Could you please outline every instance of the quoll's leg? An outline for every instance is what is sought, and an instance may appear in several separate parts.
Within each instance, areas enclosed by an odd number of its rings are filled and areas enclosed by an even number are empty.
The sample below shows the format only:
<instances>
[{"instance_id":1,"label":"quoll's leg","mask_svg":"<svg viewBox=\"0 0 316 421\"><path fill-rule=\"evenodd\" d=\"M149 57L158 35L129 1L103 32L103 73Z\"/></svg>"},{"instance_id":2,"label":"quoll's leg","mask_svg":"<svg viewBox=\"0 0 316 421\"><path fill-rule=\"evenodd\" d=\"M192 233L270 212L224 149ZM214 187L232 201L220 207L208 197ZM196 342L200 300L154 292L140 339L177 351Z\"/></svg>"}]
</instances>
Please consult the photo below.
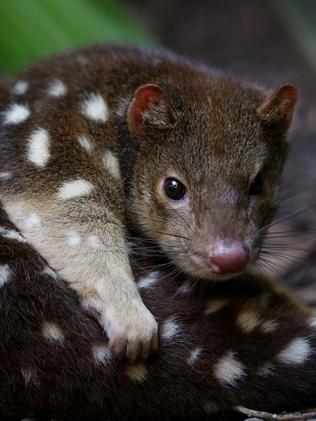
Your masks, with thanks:
<instances>
[{"instance_id":1,"label":"quoll's leg","mask_svg":"<svg viewBox=\"0 0 316 421\"><path fill-rule=\"evenodd\" d=\"M157 350L157 324L153 316L143 303L137 289L131 270L124 238L124 230L121 221L108 210L104 204L89 198L90 184L82 182L72 187L76 191L80 190L87 196L69 200L60 200L42 199L38 201L24 200L18 200L12 197L4 201L4 207L10 218L19 228L26 238L49 263L78 293L82 300L82 305L97 312L99 321L109 336L109 347L114 355L134 360L139 357L147 358L150 352ZM67 185L64 190L60 189L58 193L61 199L66 199Z\"/></svg>"}]
</instances>

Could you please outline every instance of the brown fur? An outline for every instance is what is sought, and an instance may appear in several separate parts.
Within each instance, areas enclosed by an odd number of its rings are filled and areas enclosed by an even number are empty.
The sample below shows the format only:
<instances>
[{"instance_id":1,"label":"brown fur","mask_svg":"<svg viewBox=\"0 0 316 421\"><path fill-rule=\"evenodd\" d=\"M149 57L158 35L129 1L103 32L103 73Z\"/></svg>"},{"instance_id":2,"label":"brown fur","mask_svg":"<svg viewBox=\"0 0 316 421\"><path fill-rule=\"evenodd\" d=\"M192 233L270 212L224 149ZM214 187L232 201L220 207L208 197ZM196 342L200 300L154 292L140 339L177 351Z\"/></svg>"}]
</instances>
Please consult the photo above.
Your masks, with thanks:
<instances>
[{"instance_id":1,"label":"brown fur","mask_svg":"<svg viewBox=\"0 0 316 421\"><path fill-rule=\"evenodd\" d=\"M3 358L7 355L11 343L21 345L13 356L10 368L4 362L4 368L13 378L12 382L3 381L5 402L10 402L10 395L21 400L16 415L48 414L55 417L90 418L153 418L203 414L206 405L222 409L245 403L248 389L253 389L253 403L263 409L291 408L310 404L314 395L313 366L310 356L314 348L313 332L308 321L310 315L272 286L269 300L261 300L267 281L247 274L220 285L210 284L211 290L195 277L213 278L209 272L191 259L189 250L202 254L218 238L242 241L251 248L251 263L255 263L268 224L272 221L276 207L281 173L287 151L285 132L289 125L296 99L296 89L287 85L272 94L262 89L230 78L170 54L129 48L99 46L52 58L33 66L0 87L0 113L5 117L10 104L29 104L31 115L21 124L6 124L4 119L0 126L0 170L11 172L11 177L2 177L0 192L4 207L26 236L57 271L62 274L85 300L102 298L92 307L102 315L103 308L115 310L113 321L123 319L139 324L138 335L146 331L145 315L140 313L135 320L130 304L139 295L130 275L128 292L118 283L100 283L97 290L93 280L102 280L102 274L121 280L130 268L119 257L128 255L124 240L135 241L134 236L143 238L131 258L136 279L147 273L146 266L158 271L153 285L141 290L144 303L153 313L161 329L169 317L178 330L170 342L162 337L158 358L145 364L145 373L113 360L104 367L91 366L93 345L107 343L98 325L83 310L76 295L62 281L56 282L41 273L45 262L25 245L18 244L27 254L16 251L18 260L10 240L3 262L11 268L9 281L0 290L5 295L3 303L5 335L13 325L13 332L3 344ZM49 160L42 168L26 159L27 141L34 130L39 127L48 130L51 139ZM187 185L191 206L174 208L161 192L161 181L174 175ZM80 107L88 94L98 92L109 104L109 120L102 125L83 117ZM79 177L89 181L95 187L90 195L59 203L55 195L62 183ZM221 383L215 367L226 354L242 362L242 378L228 386ZM308 348L307 357L292 369L285 363L278 363L277 354L298 336ZM132 110L142 86L149 84L158 95L151 104ZM123 178L119 179L101 162L105 148L118 157ZM84 243L79 254L66 245L63 235L73 229L78 230ZM249 198L249 187L260 170L264 178L264 195ZM67 95L53 98L47 94L48 85L57 78L67 87ZM108 249L91 253L85 242L91 233L96 234ZM303 374L293 405L286 401L292 392L287 370L297 379ZM25 216L35 213L42 219L41 229L23 227ZM260 327L275 319L282 330L282 339ZM22 80L29 82L29 90L22 97L12 93L15 83ZM89 137L94 146L93 151L84 151L76 139L83 134ZM196 284L204 286L205 292L192 299L193 289L188 284L194 274ZM277 371L280 384L269 397L268 408L265 402L267 395L261 388L270 388L277 381L273 371ZM190 353L198 346L203 352L188 371ZM134 344L131 356L146 356L149 349ZM257 371L273 359L272 375L264 376ZM204 313L211 297L221 307L208 315ZM15 408L5 405L3 414L16 416ZM55 323L55 329L43 328L43 322ZM135 371L139 376L137 385L130 378ZM32 349L39 351L39 356L29 356ZM247 322L248 311L256 317ZM25 290L25 302L18 289ZM106 265L112 260L111 271Z\"/></svg>"},{"instance_id":2,"label":"brown fur","mask_svg":"<svg viewBox=\"0 0 316 421\"><path fill-rule=\"evenodd\" d=\"M277 361L275 356L295 338L307 338L313 353L316 349L316 334L309 322L311 314L293 301L290 297L263 278L240 278L239 287L233 282L215 284L209 290L205 285L183 294L178 290L187 279L182 275L174 276L167 270L161 270L156 282L149 288L142 289L142 298L159 322L160 329L168 318L176 321L179 331L170 341L161 339L159 355L145 363L148 372L144 381L134 382L126 375L128 365L112 359L108 364L97 364L93 358L92 347L97 344L106 344L107 339L94 318L81 308L78 298L65 282L42 273L47 263L27 244L6 238L1 234L0 239L0 265L7 264L11 271L10 280L0 290L1 330L0 355L0 419L16 419L28 417L81 420L94 419L115 420L130 419L170 419L174 417L204 418L207 409L211 412L220 411L218 416L214 413L211 419L221 419L220 412L236 405L244 405L263 410L280 411L314 406L316 397L316 366L313 354L302 364L285 364ZM223 387L214 375L214 364L229 350L233 350L236 356L246 367L246 376L232 386ZM259 325L249 333L243 333L236 324L237 315L246 308L253 308L255 304L263 320L278 320L279 326L273 333L263 333ZM136 280L147 273L146 266L156 263L150 258L145 259L140 243L135 245L132 263ZM40 330L44 321L54 322L63 332L66 339L61 343L46 340ZM205 314L209 300L226 299L226 305L213 313ZM203 348L201 355L192 365L188 363L189 353L197 347ZM2 211L0 217L0 228L15 229ZM264 376L257 373L266 363L274 365L270 375ZM21 372L26 368L32 373L28 382Z\"/></svg>"}]
</instances>

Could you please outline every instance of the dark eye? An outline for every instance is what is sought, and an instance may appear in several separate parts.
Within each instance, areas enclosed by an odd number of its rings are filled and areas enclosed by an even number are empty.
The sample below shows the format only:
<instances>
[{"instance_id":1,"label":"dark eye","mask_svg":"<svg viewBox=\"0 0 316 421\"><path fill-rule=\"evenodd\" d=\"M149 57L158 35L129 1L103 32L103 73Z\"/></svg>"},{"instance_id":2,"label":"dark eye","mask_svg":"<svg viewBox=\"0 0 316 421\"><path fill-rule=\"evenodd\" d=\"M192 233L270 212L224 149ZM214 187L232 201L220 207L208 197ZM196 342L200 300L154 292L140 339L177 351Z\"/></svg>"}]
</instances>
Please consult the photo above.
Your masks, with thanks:
<instances>
[{"instance_id":1,"label":"dark eye","mask_svg":"<svg viewBox=\"0 0 316 421\"><path fill-rule=\"evenodd\" d=\"M261 173L259 173L255 178L250 187L249 191L249 195L252 196L257 196L263 194L264 190L264 184L263 177Z\"/></svg>"},{"instance_id":2,"label":"dark eye","mask_svg":"<svg viewBox=\"0 0 316 421\"><path fill-rule=\"evenodd\" d=\"M177 179L171 178L167 178L164 183L164 189L165 193L170 199L175 200L180 200L185 196L186 190L185 186L179 181Z\"/></svg>"}]
</instances>

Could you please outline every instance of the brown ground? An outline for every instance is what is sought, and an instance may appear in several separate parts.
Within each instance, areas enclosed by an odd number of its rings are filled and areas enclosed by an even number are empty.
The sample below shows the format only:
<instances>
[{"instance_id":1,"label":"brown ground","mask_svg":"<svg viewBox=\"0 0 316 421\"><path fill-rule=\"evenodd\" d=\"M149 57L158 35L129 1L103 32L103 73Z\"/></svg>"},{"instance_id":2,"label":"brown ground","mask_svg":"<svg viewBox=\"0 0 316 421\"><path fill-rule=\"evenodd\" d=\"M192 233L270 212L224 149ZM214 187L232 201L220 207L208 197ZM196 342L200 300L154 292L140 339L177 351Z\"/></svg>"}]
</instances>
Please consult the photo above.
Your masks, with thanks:
<instances>
[{"instance_id":1,"label":"brown ground","mask_svg":"<svg viewBox=\"0 0 316 421\"><path fill-rule=\"evenodd\" d=\"M314 207L276 226L275 231L286 231L278 241L282 242L282 256L274 259L286 284L291 287L300 298L310 305L316 306L316 210L315 206L316 164L316 106L313 100L316 93L315 74L312 68L304 58L302 53L294 44L289 33L272 6L272 1L262 0L198 0L194 1L178 0L124 0L123 2L144 25L148 32L154 35L166 47L207 63L215 67L220 67L246 79L274 88L285 82L291 82L298 87L300 94L299 104L290 137L292 144L292 151L285 172L281 215L285 215L310 207Z\"/></svg>"}]
</instances>

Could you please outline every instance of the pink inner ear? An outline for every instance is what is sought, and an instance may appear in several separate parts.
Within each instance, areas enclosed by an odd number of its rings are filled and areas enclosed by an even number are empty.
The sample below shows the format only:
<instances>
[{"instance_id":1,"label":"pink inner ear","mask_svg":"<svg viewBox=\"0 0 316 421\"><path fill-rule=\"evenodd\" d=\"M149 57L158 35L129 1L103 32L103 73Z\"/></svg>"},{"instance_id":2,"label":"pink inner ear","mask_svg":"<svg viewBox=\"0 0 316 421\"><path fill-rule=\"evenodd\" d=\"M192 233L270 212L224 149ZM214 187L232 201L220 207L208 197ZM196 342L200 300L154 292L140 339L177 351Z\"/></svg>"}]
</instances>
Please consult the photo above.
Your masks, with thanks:
<instances>
[{"instance_id":1,"label":"pink inner ear","mask_svg":"<svg viewBox=\"0 0 316 421\"><path fill-rule=\"evenodd\" d=\"M165 97L163 92L158 85L150 84L141 86L141 87L137 89L135 93L134 98L129 108L128 113L128 122L131 133L135 135L139 135L141 133L144 120L144 116L143 115L145 111L149 112L157 106L160 106L166 103Z\"/></svg>"},{"instance_id":2,"label":"pink inner ear","mask_svg":"<svg viewBox=\"0 0 316 421\"><path fill-rule=\"evenodd\" d=\"M155 85L146 85L137 89L135 93L135 99L141 104L148 104L149 102L153 102L154 100L162 97L163 93L159 86Z\"/></svg>"},{"instance_id":3,"label":"pink inner ear","mask_svg":"<svg viewBox=\"0 0 316 421\"><path fill-rule=\"evenodd\" d=\"M281 87L278 92L277 97L280 100L278 101L282 101L283 99L294 105L296 103L298 95L295 87L291 85L285 85Z\"/></svg>"},{"instance_id":4,"label":"pink inner ear","mask_svg":"<svg viewBox=\"0 0 316 421\"><path fill-rule=\"evenodd\" d=\"M297 91L295 87L291 85L284 85L275 92L270 99L267 100L259 109L259 113L263 118L266 122L270 122L278 125L281 130L287 130L291 122L295 104L297 100Z\"/></svg>"}]
</instances>

